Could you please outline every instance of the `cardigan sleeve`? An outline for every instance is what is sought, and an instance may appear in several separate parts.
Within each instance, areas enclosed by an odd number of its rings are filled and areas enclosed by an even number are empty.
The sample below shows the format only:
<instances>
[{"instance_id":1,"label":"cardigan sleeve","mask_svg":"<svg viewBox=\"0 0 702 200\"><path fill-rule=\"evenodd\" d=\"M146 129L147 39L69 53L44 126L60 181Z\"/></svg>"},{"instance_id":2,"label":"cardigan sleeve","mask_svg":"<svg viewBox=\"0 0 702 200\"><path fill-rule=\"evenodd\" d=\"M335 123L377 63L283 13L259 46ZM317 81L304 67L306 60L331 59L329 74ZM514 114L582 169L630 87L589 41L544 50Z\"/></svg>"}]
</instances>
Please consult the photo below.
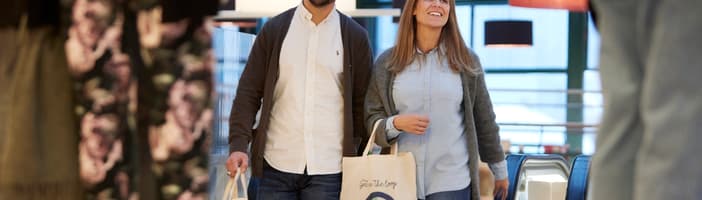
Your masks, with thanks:
<instances>
[{"instance_id":1,"label":"cardigan sleeve","mask_svg":"<svg viewBox=\"0 0 702 200\"><path fill-rule=\"evenodd\" d=\"M475 98L473 102L473 112L478 142L479 153L482 161L489 163L495 163L504 160L504 152L502 148L499 133L499 127L496 122L496 118L488 91L485 84L484 73L478 73L475 82ZM472 55L475 61L475 65L480 69L483 69L480 65L479 59L474 53Z\"/></svg>"},{"instance_id":2,"label":"cardigan sleeve","mask_svg":"<svg viewBox=\"0 0 702 200\"><path fill-rule=\"evenodd\" d=\"M374 124L377 120L382 120L378 126L374 140L376 144L384 148L389 147L397 139L388 139L386 128L386 121L388 117L385 106L386 106L383 102L383 92L380 88L381 84L386 84L389 76L389 73L387 65L390 53L391 50L388 50L379 56L373 67L371 77L366 95L364 108L366 128L368 128L368 132L370 135Z\"/></svg>"},{"instance_id":3,"label":"cardigan sleeve","mask_svg":"<svg viewBox=\"0 0 702 200\"><path fill-rule=\"evenodd\" d=\"M269 37L271 37L270 33L277 31L272 29L270 20L262 29L255 40L239 82L235 98L233 102L229 122L229 137L230 153L235 151L244 152L248 152L248 147L253 137L254 132L252 128L255 122L256 115L261 105L261 100L263 97L268 60L270 56L269 52L273 47Z\"/></svg>"}]
</instances>

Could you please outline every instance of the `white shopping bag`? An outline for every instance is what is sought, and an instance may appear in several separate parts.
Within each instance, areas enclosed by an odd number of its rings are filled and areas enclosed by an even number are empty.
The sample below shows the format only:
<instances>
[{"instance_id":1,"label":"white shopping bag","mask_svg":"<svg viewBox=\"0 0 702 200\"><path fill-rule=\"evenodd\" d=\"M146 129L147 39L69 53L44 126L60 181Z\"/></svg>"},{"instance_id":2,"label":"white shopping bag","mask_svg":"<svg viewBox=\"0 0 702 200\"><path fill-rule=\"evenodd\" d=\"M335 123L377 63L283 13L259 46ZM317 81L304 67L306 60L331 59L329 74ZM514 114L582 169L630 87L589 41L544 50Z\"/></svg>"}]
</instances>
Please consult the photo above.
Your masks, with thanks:
<instances>
[{"instance_id":1,"label":"white shopping bag","mask_svg":"<svg viewBox=\"0 0 702 200\"><path fill-rule=\"evenodd\" d=\"M416 200L416 164L413 155L409 152L397 152L397 143L393 144L391 153L386 155L368 155L372 146L377 131L378 125L383 120L379 120L374 123L372 132L368 142L362 155L358 157L344 157L342 163L342 179L341 200L375 200L379 199L390 200Z\"/></svg>"},{"instance_id":2,"label":"white shopping bag","mask_svg":"<svg viewBox=\"0 0 702 200\"><path fill-rule=\"evenodd\" d=\"M234 177L230 177L225 187L225 189L223 193L222 200L248 200L246 175L241 173L241 169L238 169ZM238 188L239 182L238 184L239 181L243 190L243 196L239 198Z\"/></svg>"}]
</instances>

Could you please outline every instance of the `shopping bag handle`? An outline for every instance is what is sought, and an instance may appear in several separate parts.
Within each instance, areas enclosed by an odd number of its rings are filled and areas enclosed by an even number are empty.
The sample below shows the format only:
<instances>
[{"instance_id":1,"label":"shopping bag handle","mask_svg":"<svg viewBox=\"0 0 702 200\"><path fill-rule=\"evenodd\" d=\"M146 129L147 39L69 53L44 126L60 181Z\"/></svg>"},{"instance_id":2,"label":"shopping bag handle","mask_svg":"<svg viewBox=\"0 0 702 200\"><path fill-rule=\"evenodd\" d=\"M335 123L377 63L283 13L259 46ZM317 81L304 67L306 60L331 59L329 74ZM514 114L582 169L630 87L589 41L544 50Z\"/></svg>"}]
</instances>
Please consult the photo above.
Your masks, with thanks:
<instances>
[{"instance_id":1,"label":"shopping bag handle","mask_svg":"<svg viewBox=\"0 0 702 200\"><path fill-rule=\"evenodd\" d=\"M368 156L373 145L373 141L375 140L376 132L380 123L384 120L383 119L379 119L374 122L373 130L372 128L371 134L368 140L362 155L363 157ZM391 145L391 149L390 154L393 155L397 155L398 153L398 146L397 142L396 142Z\"/></svg>"},{"instance_id":2,"label":"shopping bag handle","mask_svg":"<svg viewBox=\"0 0 702 200\"><path fill-rule=\"evenodd\" d=\"M231 200L237 198L238 198L239 194L238 193L238 186L237 181L240 181L240 183L243 189L243 198L248 198L247 189L248 188L246 180L246 175L241 173L241 169L237 169L234 177L229 177L229 179L225 187L225 188L222 200Z\"/></svg>"}]
</instances>

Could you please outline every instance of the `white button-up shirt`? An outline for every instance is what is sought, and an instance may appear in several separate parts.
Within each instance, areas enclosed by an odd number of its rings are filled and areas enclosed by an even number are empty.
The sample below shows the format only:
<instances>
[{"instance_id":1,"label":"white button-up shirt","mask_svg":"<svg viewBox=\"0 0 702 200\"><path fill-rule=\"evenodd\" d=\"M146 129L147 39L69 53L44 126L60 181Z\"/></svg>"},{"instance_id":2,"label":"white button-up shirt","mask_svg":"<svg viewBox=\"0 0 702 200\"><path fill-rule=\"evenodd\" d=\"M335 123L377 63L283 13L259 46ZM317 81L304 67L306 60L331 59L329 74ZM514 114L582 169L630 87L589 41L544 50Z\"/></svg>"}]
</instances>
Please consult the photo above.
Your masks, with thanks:
<instances>
[{"instance_id":1,"label":"white button-up shirt","mask_svg":"<svg viewBox=\"0 0 702 200\"><path fill-rule=\"evenodd\" d=\"M343 103L341 79L343 62L343 47L341 35L339 15L335 9L324 20L317 24L312 21L312 15L301 3L296 9L287 34L283 42L279 62L279 78L274 90L273 104L264 155L267 162L274 168L280 171L302 175L306 168L308 174L313 175L335 174L341 172L343 128Z\"/></svg>"}]
</instances>

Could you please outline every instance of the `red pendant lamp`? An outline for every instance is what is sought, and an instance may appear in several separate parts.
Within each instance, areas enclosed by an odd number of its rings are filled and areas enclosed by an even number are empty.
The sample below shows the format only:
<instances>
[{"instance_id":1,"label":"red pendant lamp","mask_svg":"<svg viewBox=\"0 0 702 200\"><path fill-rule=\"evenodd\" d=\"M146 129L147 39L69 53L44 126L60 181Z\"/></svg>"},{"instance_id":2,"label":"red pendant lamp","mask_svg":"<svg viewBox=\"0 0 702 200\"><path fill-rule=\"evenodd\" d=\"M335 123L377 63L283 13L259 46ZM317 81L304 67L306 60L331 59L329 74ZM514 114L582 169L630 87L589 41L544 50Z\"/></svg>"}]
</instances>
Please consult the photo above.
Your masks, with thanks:
<instances>
[{"instance_id":1,"label":"red pendant lamp","mask_svg":"<svg viewBox=\"0 0 702 200\"><path fill-rule=\"evenodd\" d=\"M579 12L584 12L588 11L588 0L509 0L509 5L514 6L534 8L543 8L562 9L566 9L570 11Z\"/></svg>"}]
</instances>

